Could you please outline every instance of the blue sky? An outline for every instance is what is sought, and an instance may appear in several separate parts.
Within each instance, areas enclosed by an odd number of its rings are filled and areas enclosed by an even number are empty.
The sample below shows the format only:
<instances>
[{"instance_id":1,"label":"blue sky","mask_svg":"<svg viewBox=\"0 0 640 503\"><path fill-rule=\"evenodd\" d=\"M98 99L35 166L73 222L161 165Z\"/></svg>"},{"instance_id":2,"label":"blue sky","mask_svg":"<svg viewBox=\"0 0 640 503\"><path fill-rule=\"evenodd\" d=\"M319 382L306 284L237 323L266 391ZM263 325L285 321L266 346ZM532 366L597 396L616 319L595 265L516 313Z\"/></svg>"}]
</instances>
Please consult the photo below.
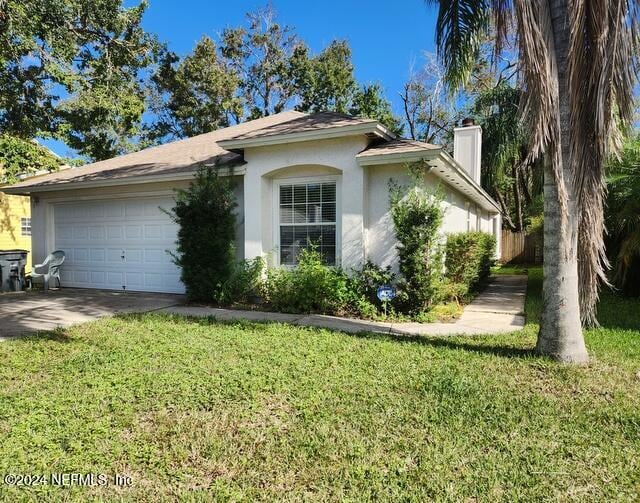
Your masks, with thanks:
<instances>
[{"instance_id":1,"label":"blue sky","mask_svg":"<svg viewBox=\"0 0 640 503\"><path fill-rule=\"evenodd\" d=\"M303 2L291 0L273 0L272 4L276 11L280 22L295 28L297 33L316 53L334 39L346 39L351 46L357 79L363 83L378 82L383 86L386 96L394 105L395 111L399 112L400 101L398 95L409 73L410 67L419 68L424 50L434 52L434 31L436 11L422 0L385 1L381 0L329 0L310 2ZM215 38L225 27L245 24L245 13L266 5L266 0L230 0L150 0L142 23L146 30L157 34L160 39L181 56L190 52L198 39L205 33ZM64 156L71 155L70 149L60 142L46 141L46 145L57 153ZM126 5L136 5L138 1L126 1Z\"/></svg>"}]
</instances>

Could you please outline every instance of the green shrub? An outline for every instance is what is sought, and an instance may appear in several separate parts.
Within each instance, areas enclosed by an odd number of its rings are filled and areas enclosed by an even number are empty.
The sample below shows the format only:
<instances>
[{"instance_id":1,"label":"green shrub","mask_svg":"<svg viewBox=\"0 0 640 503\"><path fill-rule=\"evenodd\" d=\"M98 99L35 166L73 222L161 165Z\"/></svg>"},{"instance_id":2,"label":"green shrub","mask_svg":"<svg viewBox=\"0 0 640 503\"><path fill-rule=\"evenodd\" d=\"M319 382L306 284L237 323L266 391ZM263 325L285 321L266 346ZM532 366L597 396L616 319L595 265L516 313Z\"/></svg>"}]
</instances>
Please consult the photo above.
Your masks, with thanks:
<instances>
[{"instance_id":1,"label":"green shrub","mask_svg":"<svg viewBox=\"0 0 640 503\"><path fill-rule=\"evenodd\" d=\"M265 267L265 262L261 257L257 257L251 260L244 260L233 265L230 276L228 278L214 294L214 301L223 304L250 303L256 300L254 299L262 295L263 283L263 278Z\"/></svg>"},{"instance_id":2,"label":"green shrub","mask_svg":"<svg viewBox=\"0 0 640 503\"><path fill-rule=\"evenodd\" d=\"M278 311L294 313L315 313L334 314L344 311L347 299L347 277L340 269L323 264L321 255L315 249L306 249L300 253L299 262L295 268L272 268L268 270L265 285L265 294L267 302Z\"/></svg>"},{"instance_id":3,"label":"green shrub","mask_svg":"<svg viewBox=\"0 0 640 503\"><path fill-rule=\"evenodd\" d=\"M443 220L442 199L440 192L429 191L425 186L422 176L422 171L418 171L413 178L416 185L405 191L391 181L390 186L390 204L392 217L398 242L399 268L402 275L400 300L409 313L419 313L429 308L434 301L437 285L442 276L442 256L438 233Z\"/></svg>"},{"instance_id":4,"label":"green shrub","mask_svg":"<svg viewBox=\"0 0 640 503\"><path fill-rule=\"evenodd\" d=\"M494 262L496 242L494 235L480 232L466 232L462 233L451 234L447 236L445 264L446 268L446 277L452 284L465 285L469 291L474 291L490 275L490 269Z\"/></svg>"},{"instance_id":5,"label":"green shrub","mask_svg":"<svg viewBox=\"0 0 640 503\"><path fill-rule=\"evenodd\" d=\"M377 290L379 286L387 284L394 284L396 281L396 275L392 272L390 267L383 268L368 260L361 268L352 270L347 279L347 309L353 314L365 318L376 318L384 310L381 302L377 296Z\"/></svg>"},{"instance_id":6,"label":"green shrub","mask_svg":"<svg viewBox=\"0 0 640 503\"><path fill-rule=\"evenodd\" d=\"M187 190L178 190L174 208L168 213L179 226L176 254L172 254L175 264L181 268L181 279L185 286L188 298L192 301L206 302L219 301L218 294L230 278L235 267L235 249L234 245L236 220L235 213L236 203L232 184L228 177L220 178L212 168L201 168Z\"/></svg>"},{"instance_id":7,"label":"green shrub","mask_svg":"<svg viewBox=\"0 0 640 503\"><path fill-rule=\"evenodd\" d=\"M465 300L469 292L469 286L463 283L456 283L446 277L437 284L435 300L437 302L454 302L458 304Z\"/></svg>"}]
</instances>

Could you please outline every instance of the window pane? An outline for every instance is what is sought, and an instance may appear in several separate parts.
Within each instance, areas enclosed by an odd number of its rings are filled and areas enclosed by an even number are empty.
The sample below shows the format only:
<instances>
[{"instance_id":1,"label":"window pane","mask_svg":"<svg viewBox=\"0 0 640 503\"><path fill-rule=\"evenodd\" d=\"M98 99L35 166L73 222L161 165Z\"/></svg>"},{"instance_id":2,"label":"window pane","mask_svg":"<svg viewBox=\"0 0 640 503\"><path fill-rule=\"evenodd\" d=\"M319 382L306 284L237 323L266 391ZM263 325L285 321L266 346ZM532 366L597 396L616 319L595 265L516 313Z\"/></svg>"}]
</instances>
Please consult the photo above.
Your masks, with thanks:
<instances>
[{"instance_id":1,"label":"window pane","mask_svg":"<svg viewBox=\"0 0 640 503\"><path fill-rule=\"evenodd\" d=\"M31 218L29 217L21 217L21 235L24 236L31 236Z\"/></svg>"},{"instance_id":2,"label":"window pane","mask_svg":"<svg viewBox=\"0 0 640 503\"><path fill-rule=\"evenodd\" d=\"M322 231L322 227L320 226L309 226L308 230L309 244L314 245L320 245L321 243Z\"/></svg>"},{"instance_id":3,"label":"window pane","mask_svg":"<svg viewBox=\"0 0 640 503\"><path fill-rule=\"evenodd\" d=\"M298 265L300 251L312 247L318 250L326 264L335 265L336 261L336 225L325 225L336 223L336 183L328 183L318 183L280 186L280 264L285 265Z\"/></svg>"},{"instance_id":4,"label":"window pane","mask_svg":"<svg viewBox=\"0 0 640 503\"><path fill-rule=\"evenodd\" d=\"M310 223L321 222L322 220L322 216L321 205L319 202L314 204L309 204L308 209L308 220Z\"/></svg>"},{"instance_id":5,"label":"window pane","mask_svg":"<svg viewBox=\"0 0 640 503\"><path fill-rule=\"evenodd\" d=\"M283 223L293 223L294 221L293 210L292 206L282 206L280 209L280 222Z\"/></svg>"},{"instance_id":6,"label":"window pane","mask_svg":"<svg viewBox=\"0 0 640 503\"><path fill-rule=\"evenodd\" d=\"M307 240L308 226L294 226L294 243L296 246L305 247L308 245Z\"/></svg>"},{"instance_id":7,"label":"window pane","mask_svg":"<svg viewBox=\"0 0 640 503\"><path fill-rule=\"evenodd\" d=\"M308 201L309 203L320 202L321 192L321 188L320 184L309 184L307 187L307 191Z\"/></svg>"},{"instance_id":8,"label":"window pane","mask_svg":"<svg viewBox=\"0 0 640 503\"><path fill-rule=\"evenodd\" d=\"M294 241L294 227L290 226L281 226L280 231L280 242L281 246L291 246Z\"/></svg>"},{"instance_id":9,"label":"window pane","mask_svg":"<svg viewBox=\"0 0 640 503\"><path fill-rule=\"evenodd\" d=\"M335 247L332 247L322 246L321 251L322 258L325 264L330 265L335 265L336 261Z\"/></svg>"},{"instance_id":10,"label":"window pane","mask_svg":"<svg viewBox=\"0 0 640 503\"><path fill-rule=\"evenodd\" d=\"M336 203L322 203L322 222L336 222Z\"/></svg>"},{"instance_id":11,"label":"window pane","mask_svg":"<svg viewBox=\"0 0 640 503\"><path fill-rule=\"evenodd\" d=\"M306 208L307 208L305 204L296 204L294 207L294 223L307 223Z\"/></svg>"},{"instance_id":12,"label":"window pane","mask_svg":"<svg viewBox=\"0 0 640 503\"><path fill-rule=\"evenodd\" d=\"M296 185L292 188L294 188L294 203L306 203L306 192L307 188L306 185Z\"/></svg>"},{"instance_id":13,"label":"window pane","mask_svg":"<svg viewBox=\"0 0 640 503\"><path fill-rule=\"evenodd\" d=\"M293 201L293 187L289 185L285 186L281 186L280 189L280 204L291 204Z\"/></svg>"},{"instance_id":14,"label":"window pane","mask_svg":"<svg viewBox=\"0 0 640 503\"><path fill-rule=\"evenodd\" d=\"M280 247L280 263L284 265L294 265L294 259L293 248L288 246L284 247Z\"/></svg>"},{"instance_id":15,"label":"window pane","mask_svg":"<svg viewBox=\"0 0 640 503\"><path fill-rule=\"evenodd\" d=\"M335 183L323 183L322 186L322 202L336 202L336 188Z\"/></svg>"},{"instance_id":16,"label":"window pane","mask_svg":"<svg viewBox=\"0 0 640 503\"><path fill-rule=\"evenodd\" d=\"M331 246L335 245L336 241L336 226L322 226L322 246Z\"/></svg>"}]
</instances>

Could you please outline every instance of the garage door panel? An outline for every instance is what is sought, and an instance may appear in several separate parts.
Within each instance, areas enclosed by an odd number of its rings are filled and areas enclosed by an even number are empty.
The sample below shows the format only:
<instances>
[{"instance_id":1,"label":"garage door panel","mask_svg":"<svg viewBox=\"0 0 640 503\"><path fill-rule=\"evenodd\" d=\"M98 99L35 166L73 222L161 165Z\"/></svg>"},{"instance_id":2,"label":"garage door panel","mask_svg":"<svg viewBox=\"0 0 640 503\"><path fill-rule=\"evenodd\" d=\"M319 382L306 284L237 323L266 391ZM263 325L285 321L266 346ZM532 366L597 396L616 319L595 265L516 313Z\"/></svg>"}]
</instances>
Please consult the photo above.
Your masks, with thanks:
<instances>
[{"instance_id":1,"label":"garage door panel","mask_svg":"<svg viewBox=\"0 0 640 503\"><path fill-rule=\"evenodd\" d=\"M90 252L90 260L92 264L97 264L102 265L105 261L105 250L102 248L92 248Z\"/></svg>"},{"instance_id":2,"label":"garage door panel","mask_svg":"<svg viewBox=\"0 0 640 503\"><path fill-rule=\"evenodd\" d=\"M162 240L164 236L163 231L163 226L160 224L147 224L144 228L144 233L145 239Z\"/></svg>"},{"instance_id":3,"label":"garage door panel","mask_svg":"<svg viewBox=\"0 0 640 503\"><path fill-rule=\"evenodd\" d=\"M125 251L126 261L130 264L143 264L143 253L141 249L133 249L127 248Z\"/></svg>"},{"instance_id":4,"label":"garage door panel","mask_svg":"<svg viewBox=\"0 0 640 503\"><path fill-rule=\"evenodd\" d=\"M124 272L107 272L107 283L110 288L121 288L124 284Z\"/></svg>"},{"instance_id":5,"label":"garage door panel","mask_svg":"<svg viewBox=\"0 0 640 503\"><path fill-rule=\"evenodd\" d=\"M90 257L88 249L84 248L72 248L69 261L73 264L89 263Z\"/></svg>"},{"instance_id":6,"label":"garage door panel","mask_svg":"<svg viewBox=\"0 0 640 503\"><path fill-rule=\"evenodd\" d=\"M105 229L103 225L99 225L101 226L90 226L89 229L89 239L92 241L103 241L105 238Z\"/></svg>"},{"instance_id":7,"label":"garage door panel","mask_svg":"<svg viewBox=\"0 0 640 503\"><path fill-rule=\"evenodd\" d=\"M75 241L82 240L86 240L88 237L88 230L87 226L81 225L73 227L72 239Z\"/></svg>"},{"instance_id":8,"label":"garage door panel","mask_svg":"<svg viewBox=\"0 0 640 503\"><path fill-rule=\"evenodd\" d=\"M173 200L165 197L138 201L87 201L57 205L54 211L56 247L65 251L67 258L62 270L63 285L97 288L122 289L123 284L129 290L177 292L184 293L184 287L180 281L180 271L166 251L174 251L178 227L159 207L171 208Z\"/></svg>"},{"instance_id":9,"label":"garage door panel","mask_svg":"<svg viewBox=\"0 0 640 503\"><path fill-rule=\"evenodd\" d=\"M137 201L131 201L125 203L125 217L138 217L144 215L144 203Z\"/></svg>"},{"instance_id":10,"label":"garage door panel","mask_svg":"<svg viewBox=\"0 0 640 503\"><path fill-rule=\"evenodd\" d=\"M122 264L122 252L121 248L108 248L106 251L106 261L112 265L117 264Z\"/></svg>"}]
</instances>

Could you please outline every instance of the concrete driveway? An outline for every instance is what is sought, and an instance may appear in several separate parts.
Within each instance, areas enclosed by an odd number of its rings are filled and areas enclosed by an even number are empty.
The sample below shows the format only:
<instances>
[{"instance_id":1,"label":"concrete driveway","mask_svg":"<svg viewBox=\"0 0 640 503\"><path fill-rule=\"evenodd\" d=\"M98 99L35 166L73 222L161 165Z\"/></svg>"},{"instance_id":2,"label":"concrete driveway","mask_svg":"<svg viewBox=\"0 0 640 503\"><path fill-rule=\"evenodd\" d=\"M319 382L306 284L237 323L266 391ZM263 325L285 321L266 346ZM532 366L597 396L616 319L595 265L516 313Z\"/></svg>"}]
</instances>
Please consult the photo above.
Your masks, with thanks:
<instances>
[{"instance_id":1,"label":"concrete driveway","mask_svg":"<svg viewBox=\"0 0 640 503\"><path fill-rule=\"evenodd\" d=\"M26 333L63 327L121 313L153 311L184 303L185 297L181 295L154 293L123 292L102 290L64 288L57 290L16 293L0 294L0 340Z\"/></svg>"}]
</instances>

